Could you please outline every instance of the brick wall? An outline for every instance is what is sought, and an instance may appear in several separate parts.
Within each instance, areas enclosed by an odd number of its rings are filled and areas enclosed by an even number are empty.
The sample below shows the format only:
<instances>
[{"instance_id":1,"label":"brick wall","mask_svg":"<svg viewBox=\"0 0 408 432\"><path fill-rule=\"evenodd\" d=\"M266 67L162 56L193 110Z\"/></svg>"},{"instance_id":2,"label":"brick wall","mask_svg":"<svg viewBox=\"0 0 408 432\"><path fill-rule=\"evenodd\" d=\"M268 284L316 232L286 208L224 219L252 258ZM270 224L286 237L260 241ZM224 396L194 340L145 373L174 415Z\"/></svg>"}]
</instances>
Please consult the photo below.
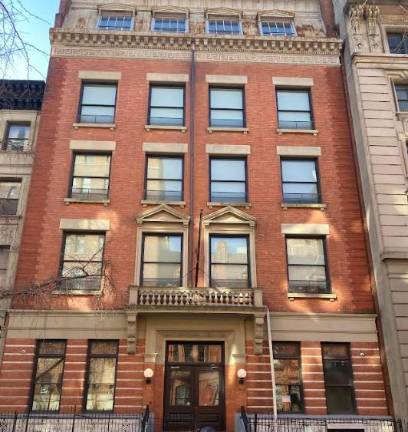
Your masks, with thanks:
<instances>
[{"instance_id":1,"label":"brick wall","mask_svg":"<svg viewBox=\"0 0 408 432\"><path fill-rule=\"evenodd\" d=\"M263 288L265 301L272 311L365 312L373 312L368 268L345 105L341 73L338 67L310 66L288 66L261 64L234 64L198 63L197 71L195 199L194 220L196 245L199 209L207 214L214 210L208 208L208 156L205 152L206 143L231 144L249 144L252 152L248 159L249 173L249 195L252 206L248 212L257 218L256 249L258 284ZM59 223L61 218L105 218L112 222L105 254L114 269L115 291L103 298L102 303L110 307L122 307L126 302L128 285L133 281L136 238L135 215L144 210L142 206L145 157L142 151L142 142L187 143L190 134L173 131L145 131L148 97L147 72L189 73L189 63L137 60L70 59L52 58L30 196L18 271L17 286L23 287L33 281L55 277L58 271L62 238ZM329 223L331 232L327 241L328 261L333 289L339 298L334 302L313 299L288 302L285 245L280 229L281 223ZM118 143L112 159L110 206L79 204L65 205L70 176L72 156L69 146L70 139L114 140ZM280 162L275 150L277 145L319 146L322 150L319 166L323 201L329 205L326 211L307 209L281 209ZM119 83L116 129L73 128L78 106L80 89L79 70L116 70L123 73ZM208 86L205 81L205 74L230 74L247 75L246 100L248 135L236 133L208 133ZM277 135L275 90L272 84L272 76L314 77L312 97L317 136L299 134ZM95 299L56 297L44 304L16 301L15 307L72 308L95 307ZM189 164L186 156L185 195L188 213ZM201 260L199 284L202 284L203 264ZM187 120L189 94L187 89Z\"/></svg>"}]
</instances>

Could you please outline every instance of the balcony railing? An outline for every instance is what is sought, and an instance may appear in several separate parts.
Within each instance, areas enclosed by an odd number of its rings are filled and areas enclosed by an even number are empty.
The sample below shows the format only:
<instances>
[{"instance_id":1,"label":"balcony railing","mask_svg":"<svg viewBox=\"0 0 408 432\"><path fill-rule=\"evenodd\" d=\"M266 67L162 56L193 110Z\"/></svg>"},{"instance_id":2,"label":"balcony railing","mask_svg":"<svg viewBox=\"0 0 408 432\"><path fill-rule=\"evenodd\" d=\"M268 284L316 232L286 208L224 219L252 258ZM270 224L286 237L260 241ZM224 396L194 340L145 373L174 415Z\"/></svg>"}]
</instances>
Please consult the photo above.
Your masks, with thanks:
<instances>
[{"instance_id":1,"label":"balcony railing","mask_svg":"<svg viewBox=\"0 0 408 432\"><path fill-rule=\"evenodd\" d=\"M40 413L0 414L0 431L5 432L108 432L147 432L153 430L153 420L149 412L148 407L143 413L135 414L91 413L93 414L80 414Z\"/></svg>"},{"instance_id":2,"label":"balcony railing","mask_svg":"<svg viewBox=\"0 0 408 432\"><path fill-rule=\"evenodd\" d=\"M72 188L71 193L71 198L76 199L82 201L98 201L107 200L108 198L108 190L106 189L98 189L76 188Z\"/></svg>"},{"instance_id":3,"label":"balcony railing","mask_svg":"<svg viewBox=\"0 0 408 432\"><path fill-rule=\"evenodd\" d=\"M5 139L1 146L2 149L7 151L26 152L30 151L31 150L31 146L29 140L29 139L12 138L9 138Z\"/></svg>"},{"instance_id":4,"label":"balcony railing","mask_svg":"<svg viewBox=\"0 0 408 432\"><path fill-rule=\"evenodd\" d=\"M262 292L257 289L246 289L234 288L230 289L202 288L161 288L139 287L131 287L130 292L130 305L136 306L147 307L204 307L208 306L215 307L229 307L233 308L246 307L262 307Z\"/></svg>"},{"instance_id":5,"label":"balcony railing","mask_svg":"<svg viewBox=\"0 0 408 432\"><path fill-rule=\"evenodd\" d=\"M397 420L390 417L337 416L320 416L308 417L300 415L294 416L280 416L275 420L272 414L267 413L263 414L259 413L246 413L245 409L241 407L241 411L239 418L241 422L242 428L245 432L268 432L272 431L279 432L329 432L332 430L338 431L339 430L348 431L352 430L370 432L408 432L408 424L406 420Z\"/></svg>"}]
</instances>

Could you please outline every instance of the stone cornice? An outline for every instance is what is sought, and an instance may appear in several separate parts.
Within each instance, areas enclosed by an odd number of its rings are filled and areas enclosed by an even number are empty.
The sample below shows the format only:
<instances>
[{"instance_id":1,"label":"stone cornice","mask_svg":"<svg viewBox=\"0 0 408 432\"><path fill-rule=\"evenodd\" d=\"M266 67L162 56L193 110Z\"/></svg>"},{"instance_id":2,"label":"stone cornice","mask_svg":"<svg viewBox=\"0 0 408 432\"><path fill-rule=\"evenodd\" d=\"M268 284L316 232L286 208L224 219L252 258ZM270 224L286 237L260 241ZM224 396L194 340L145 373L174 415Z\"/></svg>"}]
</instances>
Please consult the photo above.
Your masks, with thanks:
<instances>
[{"instance_id":1,"label":"stone cornice","mask_svg":"<svg viewBox=\"0 0 408 432\"><path fill-rule=\"evenodd\" d=\"M194 46L196 51L240 53L247 52L269 54L274 53L278 54L297 55L324 56L339 57L342 44L340 39L332 38L278 37L248 36L228 36L173 34L166 34L131 32L104 32L75 29L51 29L50 37L53 48L58 47L76 48L78 47L99 48L146 49L188 51Z\"/></svg>"}]
</instances>

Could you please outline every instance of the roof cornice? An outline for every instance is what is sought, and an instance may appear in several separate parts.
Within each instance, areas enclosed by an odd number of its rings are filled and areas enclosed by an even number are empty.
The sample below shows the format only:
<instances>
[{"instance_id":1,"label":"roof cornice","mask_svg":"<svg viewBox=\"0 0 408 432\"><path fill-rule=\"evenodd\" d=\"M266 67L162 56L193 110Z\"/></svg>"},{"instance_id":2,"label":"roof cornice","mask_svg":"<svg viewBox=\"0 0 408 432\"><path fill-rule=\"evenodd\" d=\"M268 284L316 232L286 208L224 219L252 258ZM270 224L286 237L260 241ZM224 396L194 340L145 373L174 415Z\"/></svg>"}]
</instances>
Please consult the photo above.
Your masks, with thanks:
<instances>
[{"instance_id":1,"label":"roof cornice","mask_svg":"<svg viewBox=\"0 0 408 432\"><path fill-rule=\"evenodd\" d=\"M80 47L142 49L178 50L183 51L190 50L194 46L197 51L236 52L245 52L268 53L300 55L339 56L342 45L342 40L337 38L301 37L290 37L236 36L196 35L192 36L188 34L166 34L131 32L105 32L76 29L67 29L53 28L50 33L51 44L68 47Z\"/></svg>"}]
</instances>

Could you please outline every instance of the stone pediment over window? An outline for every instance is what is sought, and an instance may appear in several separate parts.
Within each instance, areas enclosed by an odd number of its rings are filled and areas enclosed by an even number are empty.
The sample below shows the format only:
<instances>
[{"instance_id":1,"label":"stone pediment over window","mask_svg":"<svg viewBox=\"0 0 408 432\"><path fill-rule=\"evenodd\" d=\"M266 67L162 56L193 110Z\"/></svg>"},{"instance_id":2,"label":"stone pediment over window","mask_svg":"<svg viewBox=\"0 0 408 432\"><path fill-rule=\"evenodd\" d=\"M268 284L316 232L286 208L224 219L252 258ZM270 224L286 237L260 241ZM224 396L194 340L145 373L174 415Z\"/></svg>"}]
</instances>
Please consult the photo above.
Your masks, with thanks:
<instances>
[{"instance_id":1,"label":"stone pediment over window","mask_svg":"<svg viewBox=\"0 0 408 432\"><path fill-rule=\"evenodd\" d=\"M203 219L204 226L208 226L212 224L224 224L245 226L254 227L256 223L256 218L243 211L233 207L229 206L207 215Z\"/></svg>"},{"instance_id":2,"label":"stone pediment over window","mask_svg":"<svg viewBox=\"0 0 408 432\"><path fill-rule=\"evenodd\" d=\"M138 225L142 225L146 223L173 223L177 224L178 223L188 227L190 217L185 215L185 214L177 211L165 204L162 204L158 206L141 213L137 215L136 220Z\"/></svg>"},{"instance_id":3,"label":"stone pediment over window","mask_svg":"<svg viewBox=\"0 0 408 432\"><path fill-rule=\"evenodd\" d=\"M99 13L106 12L112 12L131 13L133 16L135 13L135 7L133 7L129 5L117 3L110 3L108 4L98 5L97 9Z\"/></svg>"},{"instance_id":4,"label":"stone pediment over window","mask_svg":"<svg viewBox=\"0 0 408 432\"><path fill-rule=\"evenodd\" d=\"M161 15L168 16L166 15L173 16L180 16L187 17L189 13L188 9L170 6L164 6L162 7L157 7L152 9L153 16Z\"/></svg>"},{"instance_id":5,"label":"stone pediment over window","mask_svg":"<svg viewBox=\"0 0 408 432\"><path fill-rule=\"evenodd\" d=\"M225 16L223 17L229 16L233 16L240 17L242 13L241 11L235 9L229 8L210 8L212 9L207 9L205 13L206 17L211 16Z\"/></svg>"},{"instance_id":6,"label":"stone pediment over window","mask_svg":"<svg viewBox=\"0 0 408 432\"><path fill-rule=\"evenodd\" d=\"M262 11L258 13L258 18L261 19L266 19L264 18L273 19L294 19L295 15L293 12L286 11L280 10L274 9L276 10L268 10Z\"/></svg>"}]
</instances>

